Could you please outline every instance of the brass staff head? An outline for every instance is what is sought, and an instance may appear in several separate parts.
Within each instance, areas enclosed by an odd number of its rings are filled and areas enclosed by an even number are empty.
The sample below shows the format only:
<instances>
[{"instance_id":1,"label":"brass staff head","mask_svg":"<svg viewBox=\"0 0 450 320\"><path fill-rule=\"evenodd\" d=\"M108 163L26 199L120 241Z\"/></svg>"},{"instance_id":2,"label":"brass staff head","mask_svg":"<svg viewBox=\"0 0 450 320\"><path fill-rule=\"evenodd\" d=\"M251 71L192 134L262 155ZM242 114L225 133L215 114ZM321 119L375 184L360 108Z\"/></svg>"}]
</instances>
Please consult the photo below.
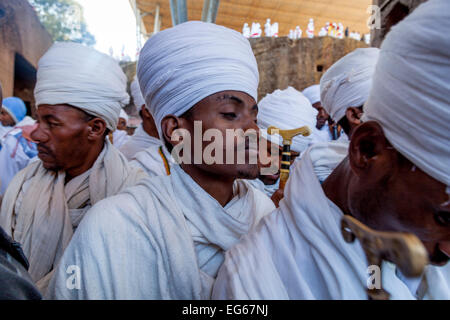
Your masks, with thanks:
<instances>
[{"instance_id":1,"label":"brass staff head","mask_svg":"<svg viewBox=\"0 0 450 320\"><path fill-rule=\"evenodd\" d=\"M267 130L268 134L270 135L278 133L283 139L283 145L291 145L292 141L292 139L296 136L300 134L304 136L308 136L312 133L308 126L304 126L299 128L287 130L281 130L278 128L274 126L270 126Z\"/></svg>"}]
</instances>

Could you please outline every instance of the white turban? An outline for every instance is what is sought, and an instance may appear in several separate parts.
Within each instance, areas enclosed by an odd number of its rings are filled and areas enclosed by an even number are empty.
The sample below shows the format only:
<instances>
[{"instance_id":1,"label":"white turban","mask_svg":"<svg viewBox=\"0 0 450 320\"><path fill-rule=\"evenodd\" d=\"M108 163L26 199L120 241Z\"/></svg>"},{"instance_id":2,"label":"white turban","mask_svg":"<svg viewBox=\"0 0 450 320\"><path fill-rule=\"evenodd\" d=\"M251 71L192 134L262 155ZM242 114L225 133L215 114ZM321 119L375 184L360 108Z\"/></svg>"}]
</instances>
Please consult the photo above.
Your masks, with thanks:
<instances>
[{"instance_id":1,"label":"white turban","mask_svg":"<svg viewBox=\"0 0 450 320\"><path fill-rule=\"evenodd\" d=\"M310 104L314 104L321 101L320 98L320 85L318 84L314 85L313 85L307 88L302 91L303 95L312 103Z\"/></svg>"},{"instance_id":2,"label":"white turban","mask_svg":"<svg viewBox=\"0 0 450 320\"><path fill-rule=\"evenodd\" d=\"M330 67L321 78L320 84L321 104L334 121L340 121L345 115L347 108L362 106L366 101L369 95L376 63L379 55L379 48L359 48L343 57Z\"/></svg>"},{"instance_id":3,"label":"white turban","mask_svg":"<svg viewBox=\"0 0 450 320\"><path fill-rule=\"evenodd\" d=\"M54 43L39 61L38 65L36 86L34 93L37 106L44 104L54 105L59 104L68 104L82 110L91 115L102 118L106 123L109 130L116 130L120 109L129 102L129 97L126 91L127 78L117 62L113 58L94 49L77 43L64 42L64 43Z\"/></svg>"},{"instance_id":4,"label":"white turban","mask_svg":"<svg viewBox=\"0 0 450 320\"><path fill-rule=\"evenodd\" d=\"M133 98L134 104L139 111L143 105L145 105L145 101L142 95L138 80L136 76L135 75L134 79L131 84L130 87L131 94Z\"/></svg>"},{"instance_id":5,"label":"white turban","mask_svg":"<svg viewBox=\"0 0 450 320\"><path fill-rule=\"evenodd\" d=\"M248 40L238 32L215 24L196 21L190 21L157 33L148 40L141 51L137 69L137 75L146 104L152 114L161 137L161 120L167 115L172 114L179 117L201 100L215 93L227 90L241 91L248 94L257 101L257 92L259 77L256 60Z\"/></svg>"},{"instance_id":6,"label":"white turban","mask_svg":"<svg viewBox=\"0 0 450 320\"><path fill-rule=\"evenodd\" d=\"M128 124L128 122L129 118L126 112L122 109L121 109L119 114L119 118L121 118L125 119Z\"/></svg>"},{"instance_id":7,"label":"white turban","mask_svg":"<svg viewBox=\"0 0 450 320\"><path fill-rule=\"evenodd\" d=\"M450 187L450 38L446 30L450 30L450 0L433 0L420 5L413 13L391 29L382 45L379 59L373 81L373 86L368 100L364 107L364 121L375 120L381 125L387 138L396 149L424 172Z\"/></svg>"},{"instance_id":8,"label":"white turban","mask_svg":"<svg viewBox=\"0 0 450 320\"><path fill-rule=\"evenodd\" d=\"M269 140L282 146L282 138L278 135L267 135L267 128L272 125L284 130L295 129L306 125L314 133L307 137L300 135L294 137L292 141L291 150L301 153L313 142L313 138L315 129L317 111L303 94L292 87L282 90L277 90L272 93L265 96L258 104L259 109L257 119L258 125L263 136Z\"/></svg>"}]
</instances>

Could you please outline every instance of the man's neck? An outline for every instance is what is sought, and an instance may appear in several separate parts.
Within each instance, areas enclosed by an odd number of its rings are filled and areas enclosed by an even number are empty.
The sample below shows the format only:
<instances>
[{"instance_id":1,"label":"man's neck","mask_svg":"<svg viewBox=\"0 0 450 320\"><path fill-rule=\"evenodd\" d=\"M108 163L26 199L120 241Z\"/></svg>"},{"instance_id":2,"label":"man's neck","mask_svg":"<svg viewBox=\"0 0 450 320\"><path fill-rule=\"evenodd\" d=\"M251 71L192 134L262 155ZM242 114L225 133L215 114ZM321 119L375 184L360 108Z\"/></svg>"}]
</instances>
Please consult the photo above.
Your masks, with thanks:
<instances>
[{"instance_id":1,"label":"man's neck","mask_svg":"<svg viewBox=\"0 0 450 320\"><path fill-rule=\"evenodd\" d=\"M184 171L203 189L220 203L224 207L233 197L233 190L234 178L225 177L217 175L215 175L212 173L204 171L193 165L188 165L182 164L181 166Z\"/></svg>"},{"instance_id":2,"label":"man's neck","mask_svg":"<svg viewBox=\"0 0 450 320\"><path fill-rule=\"evenodd\" d=\"M347 159L340 163L328 178L323 182L322 187L327 198L331 200L335 204L345 213L347 214L349 213L348 198L348 186L350 182L351 174L350 164Z\"/></svg>"},{"instance_id":3,"label":"man's neck","mask_svg":"<svg viewBox=\"0 0 450 320\"><path fill-rule=\"evenodd\" d=\"M92 147L84 158L83 157L84 161L79 165L66 170L65 184L66 183L67 183L74 178L84 173L90 169L93 165L102 151L104 146L104 144L102 145L94 146Z\"/></svg>"}]
</instances>

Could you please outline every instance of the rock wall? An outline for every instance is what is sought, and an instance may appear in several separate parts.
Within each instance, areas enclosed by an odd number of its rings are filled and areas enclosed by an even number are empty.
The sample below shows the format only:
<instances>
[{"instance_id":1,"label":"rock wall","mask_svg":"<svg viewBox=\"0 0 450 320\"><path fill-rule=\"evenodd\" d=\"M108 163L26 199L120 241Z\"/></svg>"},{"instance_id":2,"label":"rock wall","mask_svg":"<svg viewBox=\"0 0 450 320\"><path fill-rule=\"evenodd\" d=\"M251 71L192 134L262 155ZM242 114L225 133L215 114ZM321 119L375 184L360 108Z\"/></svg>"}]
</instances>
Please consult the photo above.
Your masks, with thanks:
<instances>
[{"instance_id":1,"label":"rock wall","mask_svg":"<svg viewBox=\"0 0 450 320\"><path fill-rule=\"evenodd\" d=\"M304 38L297 40L292 40L286 37L274 38L263 37L261 38L251 38L250 42L257 60L260 76L260 82L258 92L258 99L262 98L268 93L270 93L277 89L284 89L291 86L299 90L302 90L311 85L319 83L321 77L326 70L335 62L348 53L349 53L357 48L368 47L364 42L348 38L342 39L337 39L329 37L317 37L312 39Z\"/></svg>"},{"instance_id":2,"label":"rock wall","mask_svg":"<svg viewBox=\"0 0 450 320\"><path fill-rule=\"evenodd\" d=\"M14 95L23 99L29 109L29 113L32 111L34 104L33 92L36 79L36 70L37 64L40 58L52 44L52 38L41 24L32 6L25 0L0 0L0 79L3 89L3 98Z\"/></svg>"}]
</instances>

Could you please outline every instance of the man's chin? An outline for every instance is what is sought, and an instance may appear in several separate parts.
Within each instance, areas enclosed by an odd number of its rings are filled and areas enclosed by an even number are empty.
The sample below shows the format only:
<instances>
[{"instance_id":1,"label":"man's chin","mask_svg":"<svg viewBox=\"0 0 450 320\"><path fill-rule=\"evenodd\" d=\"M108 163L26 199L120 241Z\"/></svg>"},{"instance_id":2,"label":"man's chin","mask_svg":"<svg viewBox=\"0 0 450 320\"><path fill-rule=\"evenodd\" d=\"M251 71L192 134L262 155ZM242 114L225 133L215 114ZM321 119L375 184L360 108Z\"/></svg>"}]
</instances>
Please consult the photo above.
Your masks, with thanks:
<instances>
[{"instance_id":1,"label":"man's chin","mask_svg":"<svg viewBox=\"0 0 450 320\"><path fill-rule=\"evenodd\" d=\"M53 171L59 171L61 168L55 164L53 163L44 161L41 159L43 167L48 170Z\"/></svg>"},{"instance_id":2,"label":"man's chin","mask_svg":"<svg viewBox=\"0 0 450 320\"><path fill-rule=\"evenodd\" d=\"M259 169L258 165L256 164L246 164L244 165L238 165L237 168L237 179L255 179L258 177Z\"/></svg>"}]
</instances>

